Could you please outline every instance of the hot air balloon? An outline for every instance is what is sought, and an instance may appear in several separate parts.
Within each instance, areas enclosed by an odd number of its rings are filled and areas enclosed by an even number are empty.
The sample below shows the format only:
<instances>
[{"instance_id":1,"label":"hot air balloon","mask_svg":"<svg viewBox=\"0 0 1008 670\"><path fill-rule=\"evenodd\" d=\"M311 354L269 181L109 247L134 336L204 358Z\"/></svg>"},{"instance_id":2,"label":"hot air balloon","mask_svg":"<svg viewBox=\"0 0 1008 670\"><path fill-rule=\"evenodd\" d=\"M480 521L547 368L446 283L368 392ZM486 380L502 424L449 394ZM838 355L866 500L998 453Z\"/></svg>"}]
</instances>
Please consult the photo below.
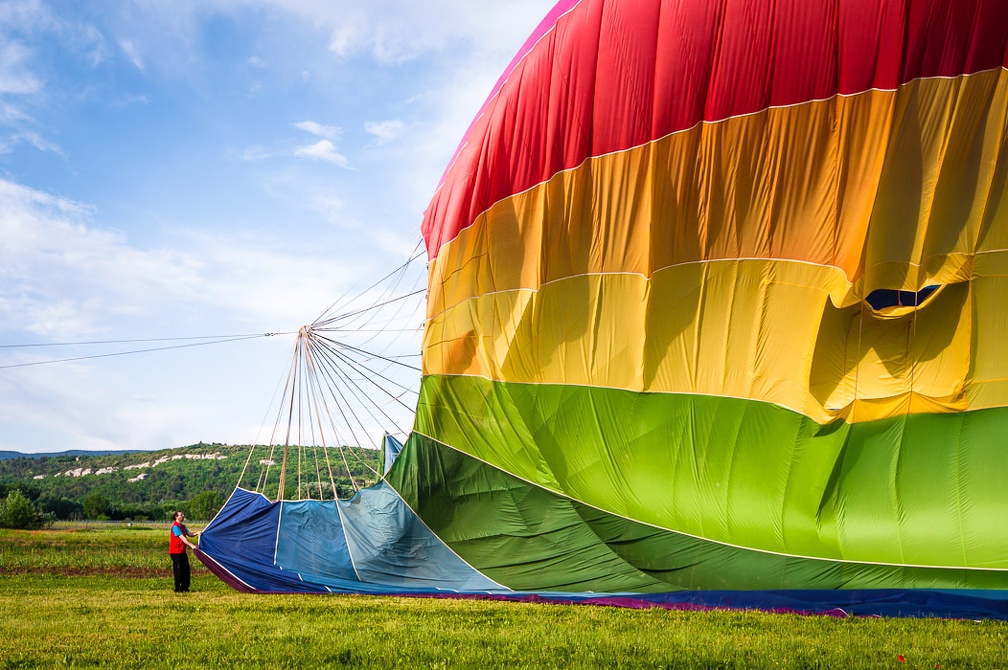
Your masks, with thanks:
<instances>
[{"instance_id":1,"label":"hot air balloon","mask_svg":"<svg viewBox=\"0 0 1008 670\"><path fill-rule=\"evenodd\" d=\"M228 582L246 590L453 594L669 606L721 606L885 614L1008 617L1008 353L1008 5L998 1L912 0L562 0L535 30L499 80L457 149L423 218L428 274L421 386L409 439L385 445L396 456L378 484L341 501L278 501L240 487L203 536L200 557Z\"/></svg>"}]
</instances>

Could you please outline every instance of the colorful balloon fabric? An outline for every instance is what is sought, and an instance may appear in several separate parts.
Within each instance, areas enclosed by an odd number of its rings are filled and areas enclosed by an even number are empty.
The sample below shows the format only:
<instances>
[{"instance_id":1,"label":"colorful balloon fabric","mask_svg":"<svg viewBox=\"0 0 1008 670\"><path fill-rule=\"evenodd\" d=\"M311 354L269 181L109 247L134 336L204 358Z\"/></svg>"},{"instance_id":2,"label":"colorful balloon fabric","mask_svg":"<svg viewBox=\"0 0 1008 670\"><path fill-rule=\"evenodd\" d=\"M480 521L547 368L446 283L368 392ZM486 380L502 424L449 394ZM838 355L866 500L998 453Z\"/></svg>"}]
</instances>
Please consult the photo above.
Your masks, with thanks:
<instances>
[{"instance_id":1,"label":"colorful balloon fabric","mask_svg":"<svg viewBox=\"0 0 1008 670\"><path fill-rule=\"evenodd\" d=\"M430 514L435 531L482 569L504 543L511 558L530 550L527 586L600 590L668 588L1005 587L1008 567L1008 409L1008 153L1006 141L1008 6L999 2L751 2L563 2L530 40L468 132L423 221L431 264L424 381L416 428L424 447L516 479L511 486L444 483L435 487L456 512L451 520ZM541 525L558 518L549 506L507 510L517 481L569 510L561 526L585 543L538 566L534 547L554 544ZM511 527L492 540L464 526L485 526L520 519L530 537ZM919 303L886 304L886 292L928 293ZM526 588L508 564L499 578ZM471 524L459 523L472 504Z\"/></svg>"},{"instance_id":2,"label":"colorful balloon fabric","mask_svg":"<svg viewBox=\"0 0 1008 670\"><path fill-rule=\"evenodd\" d=\"M450 553L490 583L487 593L626 597L644 602L915 614L1008 616L1008 215L1008 4L997 0L562 0L528 39L467 131L424 216L430 275L421 392L413 433L385 478L388 485Z\"/></svg>"}]
</instances>

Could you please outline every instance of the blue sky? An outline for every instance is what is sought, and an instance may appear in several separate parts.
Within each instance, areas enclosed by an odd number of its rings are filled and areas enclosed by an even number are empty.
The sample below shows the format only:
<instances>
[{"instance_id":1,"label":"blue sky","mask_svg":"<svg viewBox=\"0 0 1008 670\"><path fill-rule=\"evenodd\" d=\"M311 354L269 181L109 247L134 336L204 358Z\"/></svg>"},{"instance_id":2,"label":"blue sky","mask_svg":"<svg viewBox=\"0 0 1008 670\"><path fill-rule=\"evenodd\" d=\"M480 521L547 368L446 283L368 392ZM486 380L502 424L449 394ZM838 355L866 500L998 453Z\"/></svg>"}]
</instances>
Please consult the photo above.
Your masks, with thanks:
<instances>
[{"instance_id":1,"label":"blue sky","mask_svg":"<svg viewBox=\"0 0 1008 670\"><path fill-rule=\"evenodd\" d=\"M0 450L38 452L71 449L161 449L205 441L248 444L273 428L270 401L290 362L294 335L40 365L28 363L174 345L182 340L102 345L72 343L294 332L345 295L354 296L409 258L417 245L422 212L463 133L513 54L552 6L548 0L514 0L501 3L301 0L249 1L242 0L77 2L0 2ZM372 346L419 352L417 336L380 344L381 334L357 335ZM421 261L400 287L424 281ZM418 327L423 317L399 312ZM381 427L369 425L376 445Z\"/></svg>"}]
</instances>

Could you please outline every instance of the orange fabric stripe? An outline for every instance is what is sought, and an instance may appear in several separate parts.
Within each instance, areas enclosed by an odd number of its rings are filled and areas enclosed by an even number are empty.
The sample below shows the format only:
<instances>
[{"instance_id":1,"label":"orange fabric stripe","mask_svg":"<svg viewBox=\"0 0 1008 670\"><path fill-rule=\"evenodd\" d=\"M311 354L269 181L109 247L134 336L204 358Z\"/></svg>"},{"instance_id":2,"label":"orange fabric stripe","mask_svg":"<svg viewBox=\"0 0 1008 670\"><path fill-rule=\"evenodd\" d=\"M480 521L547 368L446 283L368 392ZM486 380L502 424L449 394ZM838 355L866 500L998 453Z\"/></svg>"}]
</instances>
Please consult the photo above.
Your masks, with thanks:
<instances>
[{"instance_id":1,"label":"orange fabric stripe","mask_svg":"<svg viewBox=\"0 0 1008 670\"><path fill-rule=\"evenodd\" d=\"M701 260L744 258L780 258L838 267L848 279L849 291L832 295L835 304L850 304L876 288L917 288L967 275L973 252L1008 247L1008 226L992 224L1008 217L1005 176L1008 71L996 70L958 78L917 80L894 91L879 91L780 108L722 122L701 125L637 148L592 159L530 190L495 204L431 260L428 311L429 318L468 298L502 290L531 289L562 278L594 273L632 273L650 277L663 268Z\"/></svg>"}]
</instances>

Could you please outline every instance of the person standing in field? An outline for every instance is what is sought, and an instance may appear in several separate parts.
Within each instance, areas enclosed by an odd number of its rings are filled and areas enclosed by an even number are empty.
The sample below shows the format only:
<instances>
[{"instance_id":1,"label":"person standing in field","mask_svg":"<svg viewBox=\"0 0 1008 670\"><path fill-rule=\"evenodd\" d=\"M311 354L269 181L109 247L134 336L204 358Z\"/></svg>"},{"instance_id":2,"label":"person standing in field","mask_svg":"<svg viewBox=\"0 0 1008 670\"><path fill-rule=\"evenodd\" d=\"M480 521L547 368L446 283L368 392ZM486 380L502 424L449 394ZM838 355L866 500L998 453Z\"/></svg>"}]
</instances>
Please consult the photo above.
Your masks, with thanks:
<instances>
[{"instance_id":1,"label":"person standing in field","mask_svg":"<svg viewBox=\"0 0 1008 670\"><path fill-rule=\"evenodd\" d=\"M177 510L173 515L173 522L170 534L169 553L173 561L174 592L188 592L190 587L190 566L187 551L187 546L195 551L196 547L188 538L198 536L199 532L193 533L188 530L184 523L185 514Z\"/></svg>"}]
</instances>

